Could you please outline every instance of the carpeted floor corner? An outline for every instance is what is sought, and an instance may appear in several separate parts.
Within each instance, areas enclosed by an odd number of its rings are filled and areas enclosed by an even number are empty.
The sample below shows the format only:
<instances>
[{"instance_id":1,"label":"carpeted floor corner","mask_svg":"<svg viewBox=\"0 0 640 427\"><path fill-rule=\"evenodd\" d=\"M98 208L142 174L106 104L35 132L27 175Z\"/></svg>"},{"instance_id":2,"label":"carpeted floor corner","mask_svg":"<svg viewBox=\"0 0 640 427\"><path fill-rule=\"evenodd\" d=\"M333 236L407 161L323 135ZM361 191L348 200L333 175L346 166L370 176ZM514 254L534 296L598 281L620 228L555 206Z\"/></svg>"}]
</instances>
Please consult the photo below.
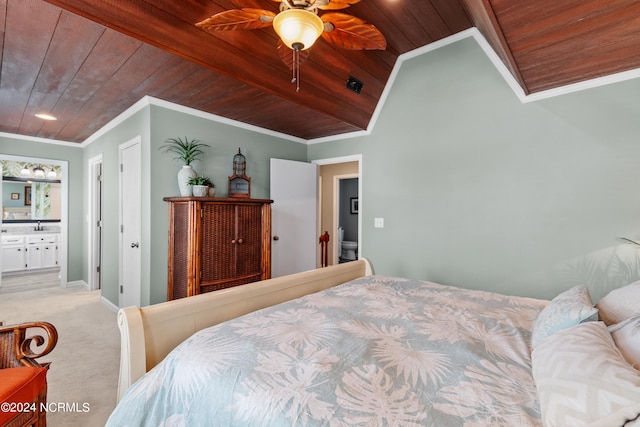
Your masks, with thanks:
<instances>
[{"instance_id":1,"label":"carpeted floor corner","mask_svg":"<svg viewBox=\"0 0 640 427\"><path fill-rule=\"evenodd\" d=\"M0 291L0 321L7 325L33 321L48 321L57 328L59 336L58 344L51 354L41 359L52 363L48 375L48 411L47 422L49 427L102 427L115 406L119 365L120 342L115 312L101 302L100 291L88 291L81 287L62 288L58 286L50 286L13 293L4 287Z\"/></svg>"}]
</instances>

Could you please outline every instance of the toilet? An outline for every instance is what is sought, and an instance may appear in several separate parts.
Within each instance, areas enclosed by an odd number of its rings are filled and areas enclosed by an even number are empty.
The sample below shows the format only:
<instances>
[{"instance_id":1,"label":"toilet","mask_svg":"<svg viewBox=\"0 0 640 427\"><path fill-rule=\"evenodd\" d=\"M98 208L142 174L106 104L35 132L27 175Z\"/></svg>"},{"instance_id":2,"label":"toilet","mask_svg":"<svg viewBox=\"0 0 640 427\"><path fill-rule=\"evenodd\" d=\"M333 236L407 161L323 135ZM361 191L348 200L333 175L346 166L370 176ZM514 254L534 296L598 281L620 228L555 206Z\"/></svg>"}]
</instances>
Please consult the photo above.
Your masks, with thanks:
<instances>
[{"instance_id":1,"label":"toilet","mask_svg":"<svg viewBox=\"0 0 640 427\"><path fill-rule=\"evenodd\" d=\"M352 260L356 260L356 251L358 246L357 242L351 241L345 241L343 240L341 245L342 249L342 258L349 261Z\"/></svg>"},{"instance_id":2,"label":"toilet","mask_svg":"<svg viewBox=\"0 0 640 427\"><path fill-rule=\"evenodd\" d=\"M338 229L338 255L340 262L351 261L357 259L357 242L351 241L344 241L344 230L341 226Z\"/></svg>"}]
</instances>

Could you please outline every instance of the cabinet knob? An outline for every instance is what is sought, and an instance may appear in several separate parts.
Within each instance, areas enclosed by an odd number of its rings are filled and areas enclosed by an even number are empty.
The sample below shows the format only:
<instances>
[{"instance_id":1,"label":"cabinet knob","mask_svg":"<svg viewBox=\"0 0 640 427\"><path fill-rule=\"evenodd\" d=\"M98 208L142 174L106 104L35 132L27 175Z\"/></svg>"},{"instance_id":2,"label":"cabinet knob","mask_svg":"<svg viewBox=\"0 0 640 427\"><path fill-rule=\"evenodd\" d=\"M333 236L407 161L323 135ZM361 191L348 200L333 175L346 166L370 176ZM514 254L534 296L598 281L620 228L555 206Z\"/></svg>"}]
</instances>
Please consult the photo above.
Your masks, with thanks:
<instances>
[{"instance_id":1,"label":"cabinet knob","mask_svg":"<svg viewBox=\"0 0 640 427\"><path fill-rule=\"evenodd\" d=\"M139 243L137 242L131 244L131 248L137 248L139 247Z\"/></svg>"},{"instance_id":2,"label":"cabinet knob","mask_svg":"<svg viewBox=\"0 0 640 427\"><path fill-rule=\"evenodd\" d=\"M234 239L232 239L231 242L232 244L236 244L236 240Z\"/></svg>"},{"instance_id":3,"label":"cabinet knob","mask_svg":"<svg viewBox=\"0 0 640 427\"><path fill-rule=\"evenodd\" d=\"M239 240L238 238L238 243L241 244L243 243L243 239L241 237Z\"/></svg>"},{"instance_id":4,"label":"cabinet knob","mask_svg":"<svg viewBox=\"0 0 640 427\"><path fill-rule=\"evenodd\" d=\"M279 240L279 236L275 235L277 236L273 236L273 240L275 241L278 241Z\"/></svg>"}]
</instances>

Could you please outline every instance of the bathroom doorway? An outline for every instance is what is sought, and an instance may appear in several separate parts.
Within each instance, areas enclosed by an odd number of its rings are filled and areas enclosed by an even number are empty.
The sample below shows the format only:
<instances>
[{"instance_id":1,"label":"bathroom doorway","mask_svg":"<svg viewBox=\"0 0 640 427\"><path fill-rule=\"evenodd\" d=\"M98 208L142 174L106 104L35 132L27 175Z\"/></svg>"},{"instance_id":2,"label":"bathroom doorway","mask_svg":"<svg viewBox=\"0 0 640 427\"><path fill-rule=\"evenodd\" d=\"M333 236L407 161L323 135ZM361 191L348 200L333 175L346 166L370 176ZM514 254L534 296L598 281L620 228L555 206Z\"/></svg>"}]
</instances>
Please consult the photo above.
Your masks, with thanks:
<instances>
[{"instance_id":1,"label":"bathroom doorway","mask_svg":"<svg viewBox=\"0 0 640 427\"><path fill-rule=\"evenodd\" d=\"M14 290L19 291L55 284L62 287L67 286L67 250L68 188L68 161L8 155L2 154L0 158L2 165L2 186L0 186L0 200L2 200L2 240L0 244L0 288L3 287L3 277L7 279L7 286L4 291ZM15 188L21 185L22 189Z\"/></svg>"},{"instance_id":2,"label":"bathroom doorway","mask_svg":"<svg viewBox=\"0 0 640 427\"><path fill-rule=\"evenodd\" d=\"M338 263L342 263L357 260L359 255L357 254L359 237L358 230L359 208L359 178L357 177L338 177L337 205L336 208L338 224L336 239L336 257Z\"/></svg>"},{"instance_id":3,"label":"bathroom doorway","mask_svg":"<svg viewBox=\"0 0 640 427\"><path fill-rule=\"evenodd\" d=\"M312 162L319 165L320 194L319 201L319 235L327 231L330 236L328 255L328 265L335 265L349 258L357 259L361 258L362 196L362 155L355 155L335 158L316 160ZM351 242L350 247L351 252L345 257L342 250L342 239ZM341 201L340 192L341 187L350 189ZM340 229L341 225L347 237L340 238L341 233ZM346 216L345 225L341 221L341 216ZM349 232L345 230L346 221Z\"/></svg>"}]
</instances>

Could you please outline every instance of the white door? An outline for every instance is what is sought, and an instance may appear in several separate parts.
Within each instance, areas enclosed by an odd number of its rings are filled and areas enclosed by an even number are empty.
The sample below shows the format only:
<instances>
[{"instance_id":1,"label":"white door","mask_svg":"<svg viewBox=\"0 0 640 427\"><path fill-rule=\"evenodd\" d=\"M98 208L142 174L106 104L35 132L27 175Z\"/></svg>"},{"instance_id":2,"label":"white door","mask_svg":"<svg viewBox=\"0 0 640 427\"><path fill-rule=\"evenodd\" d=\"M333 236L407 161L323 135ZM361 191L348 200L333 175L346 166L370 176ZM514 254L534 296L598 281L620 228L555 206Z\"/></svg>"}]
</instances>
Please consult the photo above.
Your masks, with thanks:
<instances>
[{"instance_id":1,"label":"white door","mask_svg":"<svg viewBox=\"0 0 640 427\"><path fill-rule=\"evenodd\" d=\"M270 194L273 201L272 208L272 277L277 277L298 272L315 269L317 265L319 243L317 233L318 169L317 165L309 163L271 158L270 167Z\"/></svg>"},{"instance_id":2,"label":"white door","mask_svg":"<svg viewBox=\"0 0 640 427\"><path fill-rule=\"evenodd\" d=\"M137 138L119 146L120 162L120 265L120 294L119 307L140 306L141 280L141 251L140 247L141 233L141 140Z\"/></svg>"},{"instance_id":3,"label":"white door","mask_svg":"<svg viewBox=\"0 0 640 427\"><path fill-rule=\"evenodd\" d=\"M89 194L88 198L90 205L89 238L90 255L89 264L89 286L91 290L101 289L101 279L102 251L103 205L102 156L101 154L93 158L89 159L89 168L91 179L89 187Z\"/></svg>"}]
</instances>

